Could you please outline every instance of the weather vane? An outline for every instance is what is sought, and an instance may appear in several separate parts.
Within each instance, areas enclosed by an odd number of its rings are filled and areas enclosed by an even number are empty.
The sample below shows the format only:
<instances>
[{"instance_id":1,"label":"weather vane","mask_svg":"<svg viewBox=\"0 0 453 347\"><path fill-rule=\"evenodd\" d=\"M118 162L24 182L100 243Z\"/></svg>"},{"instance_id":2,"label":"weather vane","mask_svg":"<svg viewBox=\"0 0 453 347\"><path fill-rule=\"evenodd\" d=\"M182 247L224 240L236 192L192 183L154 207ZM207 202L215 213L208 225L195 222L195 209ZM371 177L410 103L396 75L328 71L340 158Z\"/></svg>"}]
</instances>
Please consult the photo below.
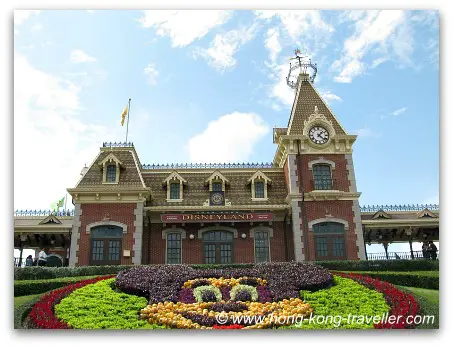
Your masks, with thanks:
<instances>
[{"instance_id":1,"label":"weather vane","mask_svg":"<svg viewBox=\"0 0 453 347\"><path fill-rule=\"evenodd\" d=\"M310 75L310 80L313 84L317 73L317 64L310 61L312 60L308 58L308 54L302 54L300 49L296 48L294 52L296 57L290 58L290 67L288 75L286 79L287 85L293 89L296 89L299 75L304 74L308 74L308 68L312 68L312 72ZM295 73L293 72L299 69L299 73Z\"/></svg>"}]
</instances>

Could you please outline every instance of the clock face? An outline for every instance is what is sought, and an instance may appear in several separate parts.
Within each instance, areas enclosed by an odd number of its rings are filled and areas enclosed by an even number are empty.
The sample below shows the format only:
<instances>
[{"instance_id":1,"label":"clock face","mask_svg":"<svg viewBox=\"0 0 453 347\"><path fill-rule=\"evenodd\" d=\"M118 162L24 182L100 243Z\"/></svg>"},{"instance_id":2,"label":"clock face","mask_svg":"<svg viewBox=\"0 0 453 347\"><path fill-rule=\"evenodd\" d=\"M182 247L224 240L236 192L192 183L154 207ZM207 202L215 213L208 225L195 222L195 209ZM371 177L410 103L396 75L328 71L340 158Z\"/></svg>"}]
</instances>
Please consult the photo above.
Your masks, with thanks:
<instances>
[{"instance_id":1,"label":"clock face","mask_svg":"<svg viewBox=\"0 0 453 347\"><path fill-rule=\"evenodd\" d=\"M211 197L211 201L213 205L222 205L223 203L224 197L222 193L212 193Z\"/></svg>"},{"instance_id":2,"label":"clock face","mask_svg":"<svg viewBox=\"0 0 453 347\"><path fill-rule=\"evenodd\" d=\"M329 135L328 131L324 128L320 126L315 126L311 128L309 132L309 136L312 142L316 144L326 144L329 139Z\"/></svg>"}]
</instances>

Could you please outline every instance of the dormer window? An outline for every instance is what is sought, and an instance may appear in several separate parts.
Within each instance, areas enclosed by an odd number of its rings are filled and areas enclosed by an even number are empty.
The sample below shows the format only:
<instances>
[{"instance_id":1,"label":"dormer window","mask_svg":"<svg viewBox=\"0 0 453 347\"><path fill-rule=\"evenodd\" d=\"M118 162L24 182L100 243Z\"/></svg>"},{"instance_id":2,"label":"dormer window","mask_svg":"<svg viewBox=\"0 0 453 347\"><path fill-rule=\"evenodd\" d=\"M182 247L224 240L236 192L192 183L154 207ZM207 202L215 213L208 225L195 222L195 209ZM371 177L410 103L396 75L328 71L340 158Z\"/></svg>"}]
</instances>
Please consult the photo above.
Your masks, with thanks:
<instances>
[{"instance_id":1,"label":"dormer window","mask_svg":"<svg viewBox=\"0 0 453 347\"><path fill-rule=\"evenodd\" d=\"M170 183L170 199L180 199L180 183Z\"/></svg>"},{"instance_id":2,"label":"dormer window","mask_svg":"<svg viewBox=\"0 0 453 347\"><path fill-rule=\"evenodd\" d=\"M125 167L122 163L116 156L112 154L107 155L105 159L98 163L98 164L103 172L103 184L118 184L120 175L120 169Z\"/></svg>"},{"instance_id":3,"label":"dormer window","mask_svg":"<svg viewBox=\"0 0 453 347\"><path fill-rule=\"evenodd\" d=\"M229 184L229 180L224 177L218 170L215 170L211 175L205 182L206 185L209 185L209 191L212 192L225 192L226 188L226 185Z\"/></svg>"},{"instance_id":4,"label":"dormer window","mask_svg":"<svg viewBox=\"0 0 453 347\"><path fill-rule=\"evenodd\" d=\"M255 201L267 200L268 198L268 194L267 190L268 186L271 182L271 181L263 172L259 171L257 171L248 181L248 183L252 185L251 186L252 200Z\"/></svg>"},{"instance_id":5,"label":"dormer window","mask_svg":"<svg viewBox=\"0 0 453 347\"><path fill-rule=\"evenodd\" d=\"M173 171L163 182L164 186L168 187L167 188L167 201L170 202L182 202L183 200L183 192L184 184L187 184L187 181L180 175L175 171Z\"/></svg>"},{"instance_id":6,"label":"dormer window","mask_svg":"<svg viewBox=\"0 0 453 347\"><path fill-rule=\"evenodd\" d=\"M115 183L116 181L116 165L108 165L107 167L106 178L106 182L111 183Z\"/></svg>"},{"instance_id":7,"label":"dormer window","mask_svg":"<svg viewBox=\"0 0 453 347\"><path fill-rule=\"evenodd\" d=\"M212 182L212 192L222 192L223 190L222 186L222 182Z\"/></svg>"},{"instance_id":8,"label":"dormer window","mask_svg":"<svg viewBox=\"0 0 453 347\"><path fill-rule=\"evenodd\" d=\"M257 198L265 198L264 189L264 185L265 185L264 181L258 181L254 182L255 193L254 197Z\"/></svg>"}]
</instances>

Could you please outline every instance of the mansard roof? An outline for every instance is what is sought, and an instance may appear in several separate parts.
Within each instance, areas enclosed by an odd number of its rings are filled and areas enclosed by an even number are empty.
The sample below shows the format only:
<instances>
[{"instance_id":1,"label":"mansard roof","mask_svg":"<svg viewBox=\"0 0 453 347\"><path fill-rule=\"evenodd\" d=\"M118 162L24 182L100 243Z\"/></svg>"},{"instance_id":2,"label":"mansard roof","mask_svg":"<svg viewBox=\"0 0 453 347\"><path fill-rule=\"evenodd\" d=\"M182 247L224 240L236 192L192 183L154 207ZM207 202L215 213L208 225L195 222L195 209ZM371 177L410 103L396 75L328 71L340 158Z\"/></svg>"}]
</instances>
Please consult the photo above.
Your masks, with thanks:
<instances>
[{"instance_id":1,"label":"mansard roof","mask_svg":"<svg viewBox=\"0 0 453 347\"><path fill-rule=\"evenodd\" d=\"M248 180L256 170L246 170L224 169L221 174L230 182L225 193L225 198L229 200L235 206L239 209L243 206L258 205L286 205L285 199L288 193L285 181L285 175L283 169L263 169L266 175L273 184L268 187L268 200L256 202L252 201L251 196L251 192ZM206 185L207 170L199 170L183 169L177 171L187 180L187 184L184 188L184 206L203 206L203 204L209 197L209 191ZM167 191L162 188L162 182L167 178L170 173L169 171L151 170L142 172L146 185L151 188L153 198L149 206L179 206L181 203L167 202Z\"/></svg>"},{"instance_id":2,"label":"mansard roof","mask_svg":"<svg viewBox=\"0 0 453 347\"><path fill-rule=\"evenodd\" d=\"M95 186L102 186L103 180L102 166L97 165L103 163L106 159L115 158L119 161L121 169L117 187L125 186L133 188L138 187L144 188L145 187L140 168L140 163L137 155L133 147L126 148L116 147L102 147L98 155L80 180L76 186L76 188L81 188Z\"/></svg>"},{"instance_id":3,"label":"mansard roof","mask_svg":"<svg viewBox=\"0 0 453 347\"><path fill-rule=\"evenodd\" d=\"M296 96L294 101L288 126L287 135L303 135L304 122L308 121L311 115L314 113L315 107L317 107L318 112L326 117L328 121L332 124L336 134L341 135L348 135L329 107L309 80L308 75L299 75L300 80L296 92Z\"/></svg>"}]
</instances>

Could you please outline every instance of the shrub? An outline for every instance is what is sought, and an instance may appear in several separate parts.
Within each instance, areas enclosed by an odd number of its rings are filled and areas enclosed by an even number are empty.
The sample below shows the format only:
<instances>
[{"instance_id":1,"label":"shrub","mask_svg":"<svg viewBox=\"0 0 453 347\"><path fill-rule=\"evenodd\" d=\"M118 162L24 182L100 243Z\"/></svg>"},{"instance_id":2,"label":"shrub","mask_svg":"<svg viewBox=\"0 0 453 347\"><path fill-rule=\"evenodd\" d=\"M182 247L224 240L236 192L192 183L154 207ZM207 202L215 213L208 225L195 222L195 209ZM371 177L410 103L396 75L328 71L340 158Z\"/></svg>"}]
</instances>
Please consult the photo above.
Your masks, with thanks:
<instances>
[{"instance_id":1,"label":"shrub","mask_svg":"<svg viewBox=\"0 0 453 347\"><path fill-rule=\"evenodd\" d=\"M197 302L212 302L219 301L222 299L222 295L220 291L217 287L210 285L206 286L200 286L193 289L193 295L194 295Z\"/></svg>"},{"instance_id":2,"label":"shrub","mask_svg":"<svg viewBox=\"0 0 453 347\"><path fill-rule=\"evenodd\" d=\"M364 321L363 324L357 319L347 319L349 315L358 317L363 316L370 317L381 316L389 311L389 307L382 294L363 286L351 279L335 276L335 285L327 289L314 292L303 290L301 296L305 302L309 304L314 310L314 319L311 321L307 319L299 324L294 325L289 328L294 329L373 329L373 321L368 322ZM322 316L327 319L324 322L315 320L316 316ZM337 317L344 318L340 322Z\"/></svg>"},{"instance_id":3,"label":"shrub","mask_svg":"<svg viewBox=\"0 0 453 347\"><path fill-rule=\"evenodd\" d=\"M32 280L14 281L14 297L16 297L43 293L48 291L66 286L72 283L75 283L87 279L96 277L98 276L85 276L81 277L74 277L60 278L44 280Z\"/></svg>"},{"instance_id":4,"label":"shrub","mask_svg":"<svg viewBox=\"0 0 453 347\"><path fill-rule=\"evenodd\" d=\"M28 321L31 328L46 329L68 329L69 327L66 323L61 321L56 318L53 311L55 306L65 297L75 290L84 286L107 278L105 277L98 277L96 278L82 281L47 293L40 298L31 310L28 316Z\"/></svg>"},{"instance_id":5,"label":"shrub","mask_svg":"<svg viewBox=\"0 0 453 347\"><path fill-rule=\"evenodd\" d=\"M14 280L32 280L49 279L67 277L94 276L116 274L122 270L136 266L134 265L106 265L104 266L91 266L69 267L47 267L35 266L19 268L14 268Z\"/></svg>"},{"instance_id":6,"label":"shrub","mask_svg":"<svg viewBox=\"0 0 453 347\"><path fill-rule=\"evenodd\" d=\"M316 290L328 287L332 284L333 275L322 267L304 263L288 262L284 263L265 263L257 264L251 267L235 268L211 268L195 269L187 265L168 265L140 266L121 271L117 276L116 286L127 294L149 297L149 304L168 301L177 302L179 298L179 292L186 281L199 278L232 278L249 277L267 279L269 294L273 300L277 301L287 298L297 298L301 289Z\"/></svg>"},{"instance_id":7,"label":"shrub","mask_svg":"<svg viewBox=\"0 0 453 347\"><path fill-rule=\"evenodd\" d=\"M35 304L35 303L39 301L41 297L39 296L25 302L14 310L14 329L28 329L27 325L24 325L23 322L32 309Z\"/></svg>"},{"instance_id":8,"label":"shrub","mask_svg":"<svg viewBox=\"0 0 453 347\"><path fill-rule=\"evenodd\" d=\"M55 307L55 316L67 323L69 327L80 329L160 329L161 327L149 324L146 320L139 320L139 310L146 306L147 302L146 298L115 292L112 288L112 284L116 279L109 279L85 286L73 292L59 303Z\"/></svg>"},{"instance_id":9,"label":"shrub","mask_svg":"<svg viewBox=\"0 0 453 347\"><path fill-rule=\"evenodd\" d=\"M416 271L439 270L439 262L430 260L402 260L376 260L372 261L360 260L348 260L326 261L320 261L312 262L330 270L353 271L405 271L403 272L412 271Z\"/></svg>"},{"instance_id":10,"label":"shrub","mask_svg":"<svg viewBox=\"0 0 453 347\"><path fill-rule=\"evenodd\" d=\"M233 288L230 293L231 299L235 301L257 301L258 299L258 293L256 288L252 286L246 285L238 285L234 287Z\"/></svg>"},{"instance_id":11,"label":"shrub","mask_svg":"<svg viewBox=\"0 0 453 347\"><path fill-rule=\"evenodd\" d=\"M211 310L217 312L223 312L221 311L228 312L241 312L248 309L248 307L246 304L239 302L217 302L211 306Z\"/></svg>"},{"instance_id":12,"label":"shrub","mask_svg":"<svg viewBox=\"0 0 453 347\"><path fill-rule=\"evenodd\" d=\"M386 321L375 325L375 329L401 329L414 328L416 324L408 324L406 318L409 316L415 317L420 311L419 306L413 295L402 291L389 283L376 279L358 274L339 274L343 277L350 278L367 287L377 291L383 294L388 304L390 305L391 309L389 314L396 317L400 316L403 318L398 321L393 322L391 321Z\"/></svg>"},{"instance_id":13,"label":"shrub","mask_svg":"<svg viewBox=\"0 0 453 347\"><path fill-rule=\"evenodd\" d=\"M365 275L370 277L379 279L387 281L393 284L412 287L416 287L430 289L439 289L439 272L431 271L433 272L379 272L362 271L358 272L353 273Z\"/></svg>"}]
</instances>

